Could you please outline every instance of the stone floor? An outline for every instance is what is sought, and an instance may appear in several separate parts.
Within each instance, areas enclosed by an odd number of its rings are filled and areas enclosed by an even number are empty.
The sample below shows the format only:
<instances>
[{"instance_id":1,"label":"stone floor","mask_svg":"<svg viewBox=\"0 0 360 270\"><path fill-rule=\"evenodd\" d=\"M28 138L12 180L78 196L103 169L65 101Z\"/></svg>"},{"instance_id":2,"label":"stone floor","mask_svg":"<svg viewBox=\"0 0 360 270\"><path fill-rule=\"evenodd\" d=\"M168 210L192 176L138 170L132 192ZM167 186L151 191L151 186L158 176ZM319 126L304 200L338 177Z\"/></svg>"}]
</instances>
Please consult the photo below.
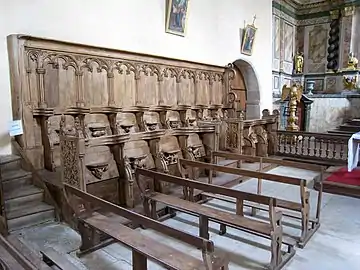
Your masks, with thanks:
<instances>
[{"instance_id":1,"label":"stone floor","mask_svg":"<svg viewBox=\"0 0 360 270\"><path fill-rule=\"evenodd\" d=\"M303 250L298 248L295 257L282 269L291 270L345 270L360 269L360 217L359 213L360 205L359 199L328 194L323 194L321 222L321 226ZM80 238L78 234L64 224L49 223L20 232L22 241L38 250L45 249L50 246L67 256L78 265L80 269L108 270L119 269L132 269L131 262L131 252L126 248L118 244L113 244L83 257L79 260L76 255L76 251L80 244ZM270 259L270 252L264 248L269 245L269 241L240 231L228 228L228 233L224 236L217 235L218 225L211 223L211 240L213 240L218 251L227 253L230 260L230 269L263 269ZM263 194L276 196L281 198L295 200L299 200L299 189L292 186L263 181ZM163 222L194 234L198 234L197 218L184 214L179 213L175 218ZM159 240L196 257L201 258L201 252L151 230L139 230L143 234ZM312 172L292 168L278 167L268 172L283 175L301 177L311 181L317 175ZM285 233L291 236L299 235L299 221L285 217L283 222ZM207 205L227 211L234 211L234 204L224 202L212 199ZM252 179L235 187L237 189L255 192L257 180ZM317 192L312 189L310 202L311 202L312 215L315 215ZM149 263L149 269L164 269L153 263ZM267 212L259 213L258 219L264 216Z\"/></svg>"}]
</instances>

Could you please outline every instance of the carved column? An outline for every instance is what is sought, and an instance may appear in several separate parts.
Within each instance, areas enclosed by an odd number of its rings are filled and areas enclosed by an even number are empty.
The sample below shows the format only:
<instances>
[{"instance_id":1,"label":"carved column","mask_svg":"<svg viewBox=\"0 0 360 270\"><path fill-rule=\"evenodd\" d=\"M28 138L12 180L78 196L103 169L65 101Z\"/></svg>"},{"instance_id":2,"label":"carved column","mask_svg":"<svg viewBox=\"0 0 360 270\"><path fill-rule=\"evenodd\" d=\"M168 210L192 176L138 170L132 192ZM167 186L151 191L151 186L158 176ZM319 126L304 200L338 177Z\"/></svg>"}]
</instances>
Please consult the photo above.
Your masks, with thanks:
<instances>
[{"instance_id":1,"label":"carved column","mask_svg":"<svg viewBox=\"0 0 360 270\"><path fill-rule=\"evenodd\" d=\"M38 68L36 69L37 77L37 83L39 98L39 102L38 104L39 108L46 108L47 106L45 99L45 94L44 79L46 71L44 68Z\"/></svg>"},{"instance_id":2,"label":"carved column","mask_svg":"<svg viewBox=\"0 0 360 270\"><path fill-rule=\"evenodd\" d=\"M135 106L138 106L142 104L141 100L140 102L139 99L139 81L141 77L140 78L140 74L139 67L136 67L136 69L134 73L135 85L135 95L134 93Z\"/></svg>"},{"instance_id":3,"label":"carved column","mask_svg":"<svg viewBox=\"0 0 360 270\"><path fill-rule=\"evenodd\" d=\"M164 105L163 94L163 89L164 81L163 76L162 74L158 74L157 78L158 88L158 105L160 106Z\"/></svg>"},{"instance_id":4,"label":"carved column","mask_svg":"<svg viewBox=\"0 0 360 270\"><path fill-rule=\"evenodd\" d=\"M340 11L338 10L334 10L329 12L332 20L330 24L330 29L329 34L328 45L327 68L328 70L336 72L339 68L339 52L340 30Z\"/></svg>"},{"instance_id":5,"label":"carved column","mask_svg":"<svg viewBox=\"0 0 360 270\"><path fill-rule=\"evenodd\" d=\"M213 88L215 76L212 72L209 76L209 103L207 104L212 105L214 103L213 96Z\"/></svg>"},{"instance_id":6,"label":"carved column","mask_svg":"<svg viewBox=\"0 0 360 270\"><path fill-rule=\"evenodd\" d=\"M76 106L79 107L84 107L85 105L84 95L83 86L83 71L76 70L75 73L76 79L77 93L77 97Z\"/></svg>"},{"instance_id":7,"label":"carved column","mask_svg":"<svg viewBox=\"0 0 360 270\"><path fill-rule=\"evenodd\" d=\"M108 97L108 104L109 106L113 106L115 105L114 88L114 74L113 72L109 72L107 73Z\"/></svg>"}]
</instances>

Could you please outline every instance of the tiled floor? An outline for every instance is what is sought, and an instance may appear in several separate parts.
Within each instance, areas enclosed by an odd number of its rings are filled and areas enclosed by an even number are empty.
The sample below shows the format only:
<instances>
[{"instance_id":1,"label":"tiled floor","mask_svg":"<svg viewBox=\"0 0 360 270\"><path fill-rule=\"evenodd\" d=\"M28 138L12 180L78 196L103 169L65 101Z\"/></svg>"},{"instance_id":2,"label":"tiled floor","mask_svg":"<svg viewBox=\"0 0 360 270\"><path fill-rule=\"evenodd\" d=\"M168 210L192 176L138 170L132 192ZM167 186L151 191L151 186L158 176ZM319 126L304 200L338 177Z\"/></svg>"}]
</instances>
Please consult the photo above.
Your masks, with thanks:
<instances>
[{"instance_id":1,"label":"tiled floor","mask_svg":"<svg viewBox=\"0 0 360 270\"><path fill-rule=\"evenodd\" d=\"M355 270L360 269L360 200L352 198L328 194L323 194L321 226L304 249L297 249L294 259L283 268L289 270ZM80 238L78 234L63 224L46 224L40 227L29 229L22 232L22 237L25 242L37 249L42 249L49 245L63 253L69 253L68 257L79 265L80 269L92 269L96 270L103 269L132 269L131 262L131 251L118 244L113 244L83 257L80 262L76 255L76 251L80 244ZM215 244L218 252L226 252L230 260L230 269L263 269L270 259L270 252L264 248L269 245L269 241L252 235L228 228L228 233L222 237L217 233L218 225L211 222L211 239ZM297 187L263 181L263 194L270 195L286 199L299 200L299 191ZM193 234L198 234L197 218L181 213L174 218L166 221L164 223ZM187 253L201 258L200 251L148 229L144 230L138 229L144 234L168 244ZM295 176L311 180L317 175L308 171L279 167L269 171L280 175ZM284 226L284 232L290 235L299 235L299 230L293 227L300 226L300 221L284 218L284 224L290 223L295 226ZM207 205L229 211L234 211L234 205L213 199ZM234 188L254 192L257 180L253 179ZM317 191L311 191L311 211L314 216ZM149 269L163 269L153 263L149 263ZM266 215L265 211L260 215Z\"/></svg>"}]
</instances>

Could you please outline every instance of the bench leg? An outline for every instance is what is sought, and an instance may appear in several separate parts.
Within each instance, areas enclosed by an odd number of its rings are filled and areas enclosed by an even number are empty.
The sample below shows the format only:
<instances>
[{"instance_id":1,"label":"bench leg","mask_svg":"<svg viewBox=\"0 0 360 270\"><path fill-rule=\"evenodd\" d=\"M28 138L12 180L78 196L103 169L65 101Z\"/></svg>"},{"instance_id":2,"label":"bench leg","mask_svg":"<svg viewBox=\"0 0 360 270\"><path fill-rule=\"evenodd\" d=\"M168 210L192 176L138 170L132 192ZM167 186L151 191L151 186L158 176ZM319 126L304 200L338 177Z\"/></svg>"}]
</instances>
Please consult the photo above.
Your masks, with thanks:
<instances>
[{"instance_id":1,"label":"bench leg","mask_svg":"<svg viewBox=\"0 0 360 270\"><path fill-rule=\"evenodd\" d=\"M209 222L208 217L201 215L199 217L199 236L206 239L209 239Z\"/></svg>"},{"instance_id":2,"label":"bench leg","mask_svg":"<svg viewBox=\"0 0 360 270\"><path fill-rule=\"evenodd\" d=\"M226 233L226 225L222 224L220 224L220 228L219 233L221 235L225 235Z\"/></svg>"},{"instance_id":3,"label":"bench leg","mask_svg":"<svg viewBox=\"0 0 360 270\"><path fill-rule=\"evenodd\" d=\"M146 197L144 197L143 200L143 204L144 212L147 217L150 217L151 216L150 209L150 199L149 199Z\"/></svg>"},{"instance_id":4,"label":"bench leg","mask_svg":"<svg viewBox=\"0 0 360 270\"><path fill-rule=\"evenodd\" d=\"M132 260L133 270L147 270L147 257L138 252L134 250L132 250Z\"/></svg>"},{"instance_id":5,"label":"bench leg","mask_svg":"<svg viewBox=\"0 0 360 270\"><path fill-rule=\"evenodd\" d=\"M155 200L151 200L151 218L155 219L156 220L158 219L157 210L157 202Z\"/></svg>"},{"instance_id":6,"label":"bench leg","mask_svg":"<svg viewBox=\"0 0 360 270\"><path fill-rule=\"evenodd\" d=\"M216 255L213 253L208 254L210 253L203 252L202 256L203 258L204 264L206 269L211 270L227 270L229 269L228 264L229 264L229 260L226 254L220 256Z\"/></svg>"},{"instance_id":7,"label":"bench leg","mask_svg":"<svg viewBox=\"0 0 360 270\"><path fill-rule=\"evenodd\" d=\"M304 242L307 237L309 229L309 209L310 211L309 200L310 192L308 191L306 191L303 196L302 195L301 202L302 205L301 212L302 230L300 238L300 242Z\"/></svg>"},{"instance_id":8,"label":"bench leg","mask_svg":"<svg viewBox=\"0 0 360 270\"><path fill-rule=\"evenodd\" d=\"M78 225L78 229L80 233L81 237L81 241L80 252L82 253L86 251L99 244L100 242L100 237L99 233L97 233L95 229L80 221L79 221Z\"/></svg>"},{"instance_id":9,"label":"bench leg","mask_svg":"<svg viewBox=\"0 0 360 270\"><path fill-rule=\"evenodd\" d=\"M282 229L281 227L277 227L275 231L272 233L271 238L271 260L269 269L278 269L278 268L282 261L281 247L282 245Z\"/></svg>"}]
</instances>

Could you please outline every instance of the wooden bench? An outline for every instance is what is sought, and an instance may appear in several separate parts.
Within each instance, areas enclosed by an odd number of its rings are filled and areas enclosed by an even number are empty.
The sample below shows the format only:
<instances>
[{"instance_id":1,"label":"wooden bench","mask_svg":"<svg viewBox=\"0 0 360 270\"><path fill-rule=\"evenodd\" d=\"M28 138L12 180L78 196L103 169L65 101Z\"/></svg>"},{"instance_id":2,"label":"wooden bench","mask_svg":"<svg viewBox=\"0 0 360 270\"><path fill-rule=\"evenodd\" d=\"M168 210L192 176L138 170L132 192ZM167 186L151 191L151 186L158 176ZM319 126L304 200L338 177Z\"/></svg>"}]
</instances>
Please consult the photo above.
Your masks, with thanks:
<instances>
[{"instance_id":1,"label":"wooden bench","mask_svg":"<svg viewBox=\"0 0 360 270\"><path fill-rule=\"evenodd\" d=\"M82 268L77 266L66 258L65 254L62 254L57 251L48 245L44 250L40 251L43 260L47 265L51 267L55 265L56 266L60 269L65 270L82 270L87 269L86 267L81 264Z\"/></svg>"},{"instance_id":2,"label":"wooden bench","mask_svg":"<svg viewBox=\"0 0 360 270\"><path fill-rule=\"evenodd\" d=\"M276 202L277 202L276 206L291 211L284 211L284 215L301 220L301 236L296 238L300 248L303 248L320 226L320 220L319 222L322 192L318 192L317 213L315 219L310 219L310 206L309 201L310 193L307 189L307 180L303 179L260 172L222 166L201 162L180 159L178 163L179 169L183 177L188 177L191 173L192 168L201 168L210 171L209 176L209 181L211 184L212 172L214 171L250 177L258 179L257 194L261 195L262 179L274 182L299 186L300 194L300 202L296 202L277 198ZM229 157L232 159L236 158L249 161L257 162L261 157L247 156L223 152L213 152L219 155ZM255 215L257 210L268 210L261 206L251 203L246 205L252 207L252 215ZM302 164L292 164L296 162L283 161L282 164L297 166L297 168L305 167L308 165ZM280 162L280 160L265 158L261 159L260 166L265 162L269 164L271 160L275 163ZM213 195L205 192L204 196L211 197L231 202L234 202L223 197L215 196L211 196ZM294 214L293 212L300 212L300 217Z\"/></svg>"},{"instance_id":3,"label":"wooden bench","mask_svg":"<svg viewBox=\"0 0 360 270\"><path fill-rule=\"evenodd\" d=\"M82 240L81 251L90 250L92 251L104 246L98 241L99 237L97 231L101 232L121 243L132 250L133 262L133 270L142 270L147 269L147 259L151 259L162 266L168 269L188 270L193 269L228 269L228 261L225 256L219 256L214 253L214 247L213 242L201 237L194 236L161 223L121 207L65 184L64 189L67 196L75 196L84 202L82 211L78 211L73 205L79 219L79 229ZM202 250L203 254L203 260L198 259L148 237L126 226L119 224L117 220L103 214L103 211L114 213L132 221L135 223L167 235ZM101 213L95 211L94 207L101 209Z\"/></svg>"},{"instance_id":4,"label":"wooden bench","mask_svg":"<svg viewBox=\"0 0 360 270\"><path fill-rule=\"evenodd\" d=\"M20 242L13 236L7 236L6 238L0 234L0 270L2 266L4 270L10 269L8 270L17 269L32 270L41 269L46 270L51 269L47 265L42 263L39 257L34 254L30 254L27 249L26 251L18 246L20 245L13 243L16 242Z\"/></svg>"},{"instance_id":5,"label":"wooden bench","mask_svg":"<svg viewBox=\"0 0 360 270\"><path fill-rule=\"evenodd\" d=\"M148 190L141 189L144 200L144 209L146 214L156 220L157 216L156 206L157 202L164 204L171 208L199 217L199 236L208 239L209 237L209 222L210 220L220 224L220 234L225 234L227 226L266 238L271 240L271 261L268 269L280 269L294 256L295 252L293 243L283 242L281 219L281 212L276 212L276 200L266 196L248 193L197 181L174 176L149 170L137 168L135 172L135 178L139 186L143 186L139 183L142 175L153 179L154 183ZM226 212L205 206L194 202L194 189L196 189L217 194L225 195L236 199L236 214ZM269 221L268 223L243 216L243 201L246 200L262 204L267 205L269 209ZM153 188L158 180L178 185L183 187L185 200L172 196L156 192ZM286 252L281 251L282 243L288 247Z\"/></svg>"}]
</instances>

